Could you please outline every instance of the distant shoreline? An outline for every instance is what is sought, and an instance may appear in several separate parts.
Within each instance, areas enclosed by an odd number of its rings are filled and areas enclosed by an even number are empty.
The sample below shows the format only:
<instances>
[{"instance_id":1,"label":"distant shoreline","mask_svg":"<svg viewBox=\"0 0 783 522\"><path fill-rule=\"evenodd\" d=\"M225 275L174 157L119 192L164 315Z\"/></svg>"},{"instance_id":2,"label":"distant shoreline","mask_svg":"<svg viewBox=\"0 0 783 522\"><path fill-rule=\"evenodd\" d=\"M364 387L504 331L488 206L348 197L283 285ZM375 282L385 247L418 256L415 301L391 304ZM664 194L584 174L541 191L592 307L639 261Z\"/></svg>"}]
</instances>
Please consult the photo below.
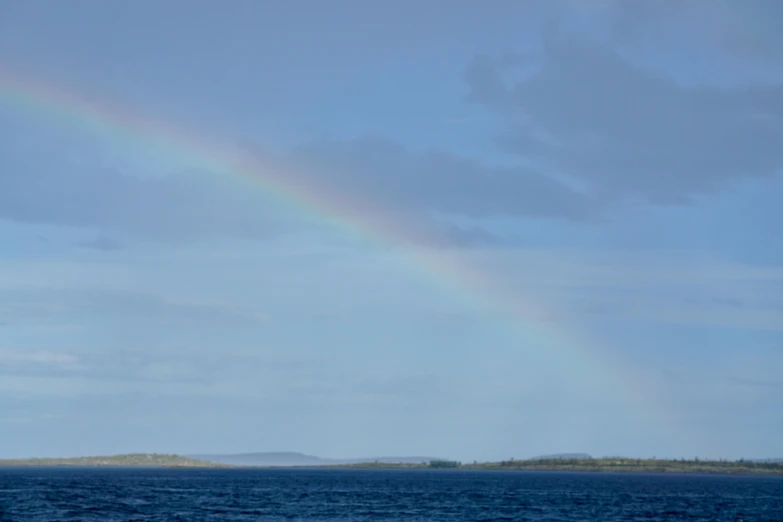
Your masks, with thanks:
<instances>
[{"instance_id":1,"label":"distant shoreline","mask_svg":"<svg viewBox=\"0 0 783 522\"><path fill-rule=\"evenodd\" d=\"M593 472L641 474L695 474L728 475L783 476L783 462L730 461L605 458L572 458L534 459L464 464L456 461L433 461L421 464L372 462L325 465L233 465L199 460L172 454L127 454L123 455L67 458L0 459L0 467L77 468L142 468L165 469L278 470L452 470L475 471L528 471Z\"/></svg>"}]
</instances>

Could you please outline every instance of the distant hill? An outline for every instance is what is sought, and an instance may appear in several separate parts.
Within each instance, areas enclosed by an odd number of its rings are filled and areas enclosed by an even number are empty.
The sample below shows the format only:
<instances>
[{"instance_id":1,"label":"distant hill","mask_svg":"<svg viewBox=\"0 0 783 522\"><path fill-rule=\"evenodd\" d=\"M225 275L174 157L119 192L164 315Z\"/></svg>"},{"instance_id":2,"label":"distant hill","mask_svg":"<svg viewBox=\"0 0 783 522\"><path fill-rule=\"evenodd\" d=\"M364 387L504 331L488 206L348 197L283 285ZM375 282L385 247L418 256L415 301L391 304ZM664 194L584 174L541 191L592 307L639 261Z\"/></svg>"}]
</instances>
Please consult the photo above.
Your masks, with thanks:
<instances>
[{"instance_id":1,"label":"distant hill","mask_svg":"<svg viewBox=\"0 0 783 522\"><path fill-rule=\"evenodd\" d=\"M528 460L546 460L569 459L592 459L591 455L584 453L563 453L559 454L545 455L534 457Z\"/></svg>"},{"instance_id":2,"label":"distant hill","mask_svg":"<svg viewBox=\"0 0 783 522\"><path fill-rule=\"evenodd\" d=\"M358 463L372 462L388 464L415 464L428 463L432 461L442 461L447 459L444 459L435 457L419 456L413 456L409 457L382 457L372 458L352 459L347 462Z\"/></svg>"},{"instance_id":3,"label":"distant hill","mask_svg":"<svg viewBox=\"0 0 783 522\"><path fill-rule=\"evenodd\" d=\"M225 454L211 454L189 455L188 457L193 459L210 462L239 466L277 466L281 467L300 466L320 466L332 464L328 459L323 459L315 456L294 452L259 452L257 453Z\"/></svg>"},{"instance_id":4,"label":"distant hill","mask_svg":"<svg viewBox=\"0 0 783 522\"><path fill-rule=\"evenodd\" d=\"M47 467L64 466L87 467L203 467L217 467L221 465L173 454L154 454L138 453L136 454L126 454L107 456L98 456L67 458L40 458L18 459L0 459L0 466L34 466Z\"/></svg>"},{"instance_id":5,"label":"distant hill","mask_svg":"<svg viewBox=\"0 0 783 522\"><path fill-rule=\"evenodd\" d=\"M324 458L295 452L259 452L255 453L227 454L209 454L189 455L188 457L197 460L236 466L288 467L315 467L377 462L385 464L419 464L439 459L431 457L418 456L406 457L376 457L345 459Z\"/></svg>"}]
</instances>

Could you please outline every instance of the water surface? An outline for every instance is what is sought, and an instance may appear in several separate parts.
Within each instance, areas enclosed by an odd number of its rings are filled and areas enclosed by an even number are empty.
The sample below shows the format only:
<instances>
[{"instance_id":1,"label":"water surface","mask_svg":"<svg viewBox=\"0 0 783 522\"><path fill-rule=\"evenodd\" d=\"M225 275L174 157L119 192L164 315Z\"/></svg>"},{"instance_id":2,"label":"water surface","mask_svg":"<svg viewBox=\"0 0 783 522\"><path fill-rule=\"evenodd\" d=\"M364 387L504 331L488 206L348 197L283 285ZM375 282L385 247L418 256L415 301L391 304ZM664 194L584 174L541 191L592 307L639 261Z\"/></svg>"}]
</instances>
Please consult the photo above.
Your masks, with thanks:
<instances>
[{"instance_id":1,"label":"water surface","mask_svg":"<svg viewBox=\"0 0 783 522\"><path fill-rule=\"evenodd\" d=\"M80 469L0 468L0 521L251 521L255 520L276 521L493 521L497 520L562 521L583 520L630 521L694 520L715 521L783 521L783 478L769 477L522 472L440 471L275 470L224 470Z\"/></svg>"}]
</instances>

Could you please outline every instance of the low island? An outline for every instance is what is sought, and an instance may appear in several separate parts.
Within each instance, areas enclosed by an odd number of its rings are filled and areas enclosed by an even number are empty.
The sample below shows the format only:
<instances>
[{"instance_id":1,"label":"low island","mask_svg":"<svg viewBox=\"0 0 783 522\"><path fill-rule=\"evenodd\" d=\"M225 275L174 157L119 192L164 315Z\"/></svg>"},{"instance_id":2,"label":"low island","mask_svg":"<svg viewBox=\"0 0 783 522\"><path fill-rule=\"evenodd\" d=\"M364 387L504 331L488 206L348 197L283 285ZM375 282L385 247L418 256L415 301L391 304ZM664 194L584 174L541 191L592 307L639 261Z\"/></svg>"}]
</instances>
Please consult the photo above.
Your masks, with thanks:
<instances>
[{"instance_id":1,"label":"low island","mask_svg":"<svg viewBox=\"0 0 783 522\"><path fill-rule=\"evenodd\" d=\"M9 466L18 467L23 466L56 467L66 466L75 467L148 467L159 468L163 467L170 468L226 468L231 466L222 464L198 460L174 454L139 453L105 456L93 456L66 458L37 458L15 459L0 459L0 466Z\"/></svg>"},{"instance_id":2,"label":"low island","mask_svg":"<svg viewBox=\"0 0 783 522\"><path fill-rule=\"evenodd\" d=\"M370 463L355 464L347 466L334 466L339 468L428 469L448 469L502 471L560 471L585 472L672 473L727 474L766 475L783 475L783 462L775 461L724 460L676 459L642 459L604 457L606 458L561 458L510 460L505 461L464 463L453 461L434 461L417 465L394 465Z\"/></svg>"}]
</instances>

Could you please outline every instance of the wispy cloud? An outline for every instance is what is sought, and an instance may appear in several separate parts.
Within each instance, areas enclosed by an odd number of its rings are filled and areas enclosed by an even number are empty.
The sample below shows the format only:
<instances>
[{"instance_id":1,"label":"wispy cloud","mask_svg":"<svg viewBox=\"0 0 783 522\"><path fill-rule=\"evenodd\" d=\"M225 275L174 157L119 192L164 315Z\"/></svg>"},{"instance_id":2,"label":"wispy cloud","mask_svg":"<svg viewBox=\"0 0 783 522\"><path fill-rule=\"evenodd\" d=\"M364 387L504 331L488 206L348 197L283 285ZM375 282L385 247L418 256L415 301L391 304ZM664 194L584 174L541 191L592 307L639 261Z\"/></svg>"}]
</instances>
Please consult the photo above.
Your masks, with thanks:
<instances>
[{"instance_id":1,"label":"wispy cloud","mask_svg":"<svg viewBox=\"0 0 783 522\"><path fill-rule=\"evenodd\" d=\"M20 289L7 293L0 310L5 317L45 322L72 317L82 317L86 314L94 314L106 319L113 317L141 320L171 322L200 326L206 324L262 325L268 321L267 313L228 303L203 301L137 292L116 290L73 290L51 289Z\"/></svg>"},{"instance_id":2,"label":"wispy cloud","mask_svg":"<svg viewBox=\"0 0 783 522\"><path fill-rule=\"evenodd\" d=\"M583 249L507 249L500 253L491 250L475 251L465 255L466 262L481 268L482 272L504 274L494 285L508 295L517 295L522 302L535 303L539 310L547 309L558 322L577 320L582 316L599 317L603 321L634 321L775 331L783 331L783 267L746 264L684 251Z\"/></svg>"},{"instance_id":3,"label":"wispy cloud","mask_svg":"<svg viewBox=\"0 0 783 522\"><path fill-rule=\"evenodd\" d=\"M745 377L732 377L727 379L731 384L743 386L747 386L761 388L783 388L783 381L777 380L779 381Z\"/></svg>"},{"instance_id":4,"label":"wispy cloud","mask_svg":"<svg viewBox=\"0 0 783 522\"><path fill-rule=\"evenodd\" d=\"M25 424L38 422L42 421L62 419L66 417L66 415L49 413L36 414L32 415L19 412L21 413L14 415L15 414L0 415L0 424Z\"/></svg>"},{"instance_id":5,"label":"wispy cloud","mask_svg":"<svg viewBox=\"0 0 783 522\"><path fill-rule=\"evenodd\" d=\"M124 248L122 244L115 239L102 235L93 239L76 243L77 246L108 252L121 250Z\"/></svg>"},{"instance_id":6,"label":"wispy cloud","mask_svg":"<svg viewBox=\"0 0 783 522\"><path fill-rule=\"evenodd\" d=\"M8 366L25 364L71 368L77 367L79 360L77 356L70 354L46 351L24 351L18 350L14 351L6 349L0 349L0 365L4 365Z\"/></svg>"}]
</instances>

